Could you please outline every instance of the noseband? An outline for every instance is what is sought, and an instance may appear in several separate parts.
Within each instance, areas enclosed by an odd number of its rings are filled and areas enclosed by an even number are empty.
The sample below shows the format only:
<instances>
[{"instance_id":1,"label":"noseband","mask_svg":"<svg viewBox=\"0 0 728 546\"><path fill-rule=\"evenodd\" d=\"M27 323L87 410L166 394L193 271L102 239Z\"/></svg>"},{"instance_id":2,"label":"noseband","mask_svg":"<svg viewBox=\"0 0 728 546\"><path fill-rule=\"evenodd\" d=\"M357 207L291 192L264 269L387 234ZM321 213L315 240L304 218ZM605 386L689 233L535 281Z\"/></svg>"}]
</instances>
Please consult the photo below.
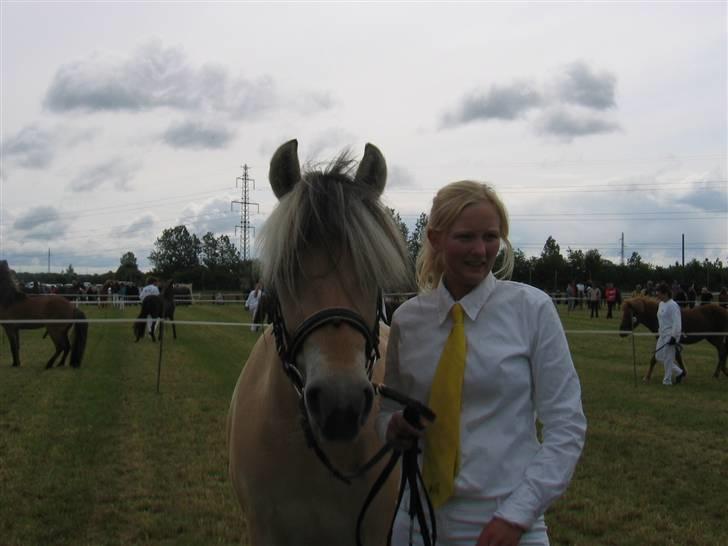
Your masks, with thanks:
<instances>
[{"instance_id":1,"label":"noseband","mask_svg":"<svg viewBox=\"0 0 728 546\"><path fill-rule=\"evenodd\" d=\"M343 323L348 324L360 333L365 339L365 353L367 361L365 367L369 381L371 381L374 365L380 356L379 349L379 322L383 317L381 292L378 292L374 325L370 327L362 316L351 309L337 307L327 308L315 313L302 322L290 335L284 321L280 305L280 300L274 296L274 309L272 321L277 350L284 370L297 393L299 399L304 400L305 377L296 364L296 359L305 341L313 332L326 325L338 326Z\"/></svg>"}]
</instances>

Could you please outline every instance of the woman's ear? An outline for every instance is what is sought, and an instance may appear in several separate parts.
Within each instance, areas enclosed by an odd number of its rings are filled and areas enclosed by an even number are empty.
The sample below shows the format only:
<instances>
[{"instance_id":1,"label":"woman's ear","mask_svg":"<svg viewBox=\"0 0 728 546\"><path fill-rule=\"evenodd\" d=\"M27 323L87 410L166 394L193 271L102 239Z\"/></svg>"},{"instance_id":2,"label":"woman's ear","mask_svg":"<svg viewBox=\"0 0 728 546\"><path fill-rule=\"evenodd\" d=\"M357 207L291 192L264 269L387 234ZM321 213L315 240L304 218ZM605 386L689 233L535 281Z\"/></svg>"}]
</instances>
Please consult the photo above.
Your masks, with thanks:
<instances>
[{"instance_id":1,"label":"woman's ear","mask_svg":"<svg viewBox=\"0 0 728 546\"><path fill-rule=\"evenodd\" d=\"M442 239L444 235L442 232L431 229L427 229L427 237L430 244L436 252L440 251L442 244Z\"/></svg>"}]
</instances>

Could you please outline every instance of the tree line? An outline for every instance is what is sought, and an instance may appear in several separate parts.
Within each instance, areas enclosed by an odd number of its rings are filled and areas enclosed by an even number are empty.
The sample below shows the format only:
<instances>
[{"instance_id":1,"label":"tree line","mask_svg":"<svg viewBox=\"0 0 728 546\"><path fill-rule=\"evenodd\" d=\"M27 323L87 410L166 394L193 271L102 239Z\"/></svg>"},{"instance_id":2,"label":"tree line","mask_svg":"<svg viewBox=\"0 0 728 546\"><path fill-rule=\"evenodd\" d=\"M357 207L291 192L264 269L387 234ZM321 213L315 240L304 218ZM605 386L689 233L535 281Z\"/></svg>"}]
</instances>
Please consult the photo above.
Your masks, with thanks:
<instances>
[{"instance_id":1,"label":"tree line","mask_svg":"<svg viewBox=\"0 0 728 546\"><path fill-rule=\"evenodd\" d=\"M155 241L154 247L148 258L154 268L145 273L139 269L136 257L132 251L124 253L116 270L94 275L77 275L71 263L63 273L19 273L18 278L23 282L34 281L61 284L89 281L93 284L102 284L110 279L143 284L146 276L153 275L163 279L192 284L195 290L249 290L257 279L258 268L255 260L243 261L238 249L228 236L208 232L200 238L182 225L164 229ZM683 266L677 262L669 266L657 266L645 262L638 252L633 252L624 264L617 264L603 257L598 249L567 249L564 255L559 244L549 235L539 256L527 257L521 249L516 248L512 279L530 284L550 292L563 290L570 281L595 283L601 285L611 282L623 290L631 290L638 284L676 281L685 286L693 284L698 288L705 286L715 291L728 283L728 274L721 260L691 260ZM401 232L408 251L414 280L414 266L426 229L429 215L421 213L411 231L396 210L388 208L389 213Z\"/></svg>"}]
</instances>

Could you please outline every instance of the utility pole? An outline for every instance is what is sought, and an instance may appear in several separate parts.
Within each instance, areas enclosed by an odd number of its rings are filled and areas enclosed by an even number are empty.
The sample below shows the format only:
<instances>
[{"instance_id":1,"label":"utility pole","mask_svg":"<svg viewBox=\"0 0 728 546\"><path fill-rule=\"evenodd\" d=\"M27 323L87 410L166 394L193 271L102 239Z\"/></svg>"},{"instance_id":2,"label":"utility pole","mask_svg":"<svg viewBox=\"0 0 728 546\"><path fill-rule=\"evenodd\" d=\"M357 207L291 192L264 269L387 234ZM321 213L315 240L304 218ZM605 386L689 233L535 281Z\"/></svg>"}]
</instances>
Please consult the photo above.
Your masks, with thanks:
<instances>
[{"instance_id":1,"label":"utility pole","mask_svg":"<svg viewBox=\"0 0 728 546\"><path fill-rule=\"evenodd\" d=\"M620 248L621 248L620 253L620 265L624 266L624 234L622 231L621 236L621 240L620 238L621 243Z\"/></svg>"},{"instance_id":2,"label":"utility pole","mask_svg":"<svg viewBox=\"0 0 728 546\"><path fill-rule=\"evenodd\" d=\"M250 187L254 188L254 179L250 178L248 174L249 168L246 163L243 166L243 175L236 178L236 189L240 182L241 194L241 199L232 201L231 204L231 212L234 204L239 204L241 207L240 223L234 227L236 235L240 229L240 237L239 241L240 247L240 252L243 262L247 262L251 258L249 232L254 230L254 226L250 226L250 215L249 208L254 205L259 213L259 205L249 201L249 195Z\"/></svg>"},{"instance_id":3,"label":"utility pole","mask_svg":"<svg viewBox=\"0 0 728 546\"><path fill-rule=\"evenodd\" d=\"M51 252L49 247L48 250L47 267L47 272L50 273L50 268Z\"/></svg>"},{"instance_id":4,"label":"utility pole","mask_svg":"<svg viewBox=\"0 0 728 546\"><path fill-rule=\"evenodd\" d=\"M685 263L685 236L683 232L682 237L682 266L684 269Z\"/></svg>"}]
</instances>

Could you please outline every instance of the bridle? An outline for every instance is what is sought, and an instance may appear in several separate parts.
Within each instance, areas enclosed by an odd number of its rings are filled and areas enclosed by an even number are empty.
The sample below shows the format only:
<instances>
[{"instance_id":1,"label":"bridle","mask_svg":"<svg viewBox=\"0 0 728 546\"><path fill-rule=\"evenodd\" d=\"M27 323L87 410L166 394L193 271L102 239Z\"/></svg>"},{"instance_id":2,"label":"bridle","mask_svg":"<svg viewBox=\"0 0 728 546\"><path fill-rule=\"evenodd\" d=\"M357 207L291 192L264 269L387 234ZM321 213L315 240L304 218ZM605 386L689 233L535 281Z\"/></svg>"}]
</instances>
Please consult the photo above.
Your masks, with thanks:
<instances>
[{"instance_id":1,"label":"bridle","mask_svg":"<svg viewBox=\"0 0 728 546\"><path fill-rule=\"evenodd\" d=\"M380 356L379 349L379 324L384 315L381 291L378 291L374 324L369 326L366 321L359 313L347 308L338 307L326 308L306 318L291 335L285 324L278 297L273 293L273 309L272 323L276 346L284 371L294 388L302 404L304 400L305 377L296 364L296 359L305 341L313 332L326 325L338 326L342 323L348 324L361 334L365 340L365 355L367 360L365 366L368 379L371 383L374 365Z\"/></svg>"},{"instance_id":2,"label":"bridle","mask_svg":"<svg viewBox=\"0 0 728 546\"><path fill-rule=\"evenodd\" d=\"M414 426L418 426L420 414L433 422L436 416L427 406L384 385L372 382L373 368L380 356L379 347L379 323L385 316L383 294L378 289L374 324L370 326L360 314L350 309L338 307L326 308L308 317L290 335L285 324L279 300L273 293L272 327L277 349L284 372L289 379L298 397L301 423L309 447L313 449L318 458L336 478L348 484L354 479L364 474L380 462L389 452L393 452L368 494L357 519L356 538L358 546L362 544L362 526L365 515L373 500L396 467L399 459L403 461L400 486L395 515L401 503L406 487L410 492L410 517L418 520L426 546L434 546L437 535L433 508L422 481L422 477L417 464L418 449L416 445L405 451L397 450L388 442L368 461L351 474L344 474L334 466L316 440L306 409L304 392L306 378L296 364L296 359L306 339L315 331L324 326L345 323L357 330L365 339L366 373L375 393L393 400L405 406L405 417ZM394 523L393 516L387 543L391 544L392 530ZM424 502L418 491L423 486ZM425 506L429 513L429 523L426 516Z\"/></svg>"}]
</instances>

